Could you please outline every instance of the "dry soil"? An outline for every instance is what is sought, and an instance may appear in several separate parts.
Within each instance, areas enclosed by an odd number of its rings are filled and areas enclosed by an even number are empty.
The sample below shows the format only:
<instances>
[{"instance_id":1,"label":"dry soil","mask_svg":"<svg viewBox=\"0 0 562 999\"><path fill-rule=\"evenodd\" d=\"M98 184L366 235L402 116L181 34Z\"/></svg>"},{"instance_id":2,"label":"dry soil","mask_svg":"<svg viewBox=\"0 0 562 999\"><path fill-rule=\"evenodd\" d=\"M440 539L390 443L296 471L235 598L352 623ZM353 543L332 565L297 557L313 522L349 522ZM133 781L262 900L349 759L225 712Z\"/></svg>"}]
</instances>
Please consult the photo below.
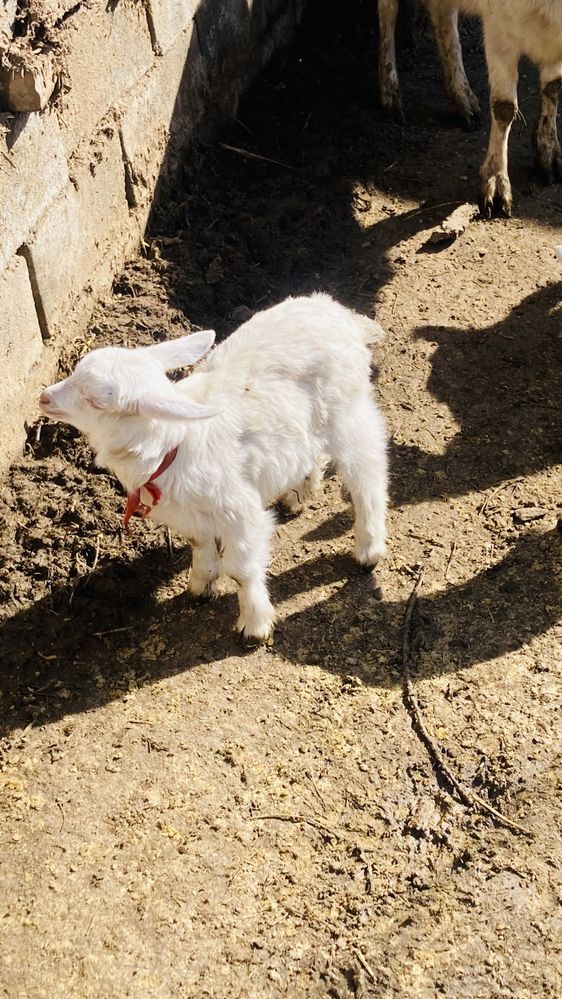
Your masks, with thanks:
<instances>
[{"instance_id":1,"label":"dry soil","mask_svg":"<svg viewBox=\"0 0 562 999\"><path fill-rule=\"evenodd\" d=\"M161 207L140 257L132 260L61 367L63 372L94 345L145 343L205 325L225 335L255 310L289 295L322 288L361 312L376 314L389 333L376 354L378 394L391 432L392 504L381 601L352 561L352 519L335 477L328 475L323 494L297 519L279 522L270 582L280 619L274 647L245 652L233 633L235 594L198 606L185 593L189 554L181 541L137 520L129 538L119 531L123 495L73 430L41 422L30 428L26 451L0 492L2 530L1 869L2 994L8 997L329 997L537 999L561 996L560 683L560 347L562 273L552 250L562 239L562 192L534 180L530 136L536 105L535 71L522 66L521 115L513 130L510 161L517 206L512 220L475 221L454 244L428 245L429 233L461 202L473 200L487 129L465 134L449 114L431 41L418 17L401 52L407 123L388 122L377 105L375 4L353 0L346 4L313 1L293 44L270 64L241 106L238 121L196 152L175 201ZM534 835L518 834L462 802L430 757L404 701L401 650L405 608L420 566L426 574L411 628L415 687L426 726L461 783ZM468 72L485 108L486 77L477 26L463 36ZM226 145L274 160L249 159Z\"/></svg>"}]
</instances>

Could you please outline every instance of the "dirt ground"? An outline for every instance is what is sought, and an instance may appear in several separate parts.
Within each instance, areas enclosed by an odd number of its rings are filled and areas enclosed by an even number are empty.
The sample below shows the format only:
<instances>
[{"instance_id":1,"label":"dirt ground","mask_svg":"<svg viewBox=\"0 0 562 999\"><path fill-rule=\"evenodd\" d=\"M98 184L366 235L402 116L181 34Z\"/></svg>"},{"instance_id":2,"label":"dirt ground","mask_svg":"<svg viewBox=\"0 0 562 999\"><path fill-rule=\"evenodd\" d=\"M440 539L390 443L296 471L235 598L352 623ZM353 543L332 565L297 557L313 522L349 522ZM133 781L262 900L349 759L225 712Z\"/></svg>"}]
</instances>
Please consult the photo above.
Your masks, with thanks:
<instances>
[{"instance_id":1,"label":"dirt ground","mask_svg":"<svg viewBox=\"0 0 562 999\"><path fill-rule=\"evenodd\" d=\"M215 143L199 150L176 201L160 211L143 255L131 262L62 367L94 345L144 343L202 325L226 334L252 311L292 294L320 288L381 321L389 333L377 353L377 389L391 432L392 501L388 554L379 572L385 595L379 601L352 561L351 515L334 476L301 517L280 522L270 582L280 619L274 647L244 652L233 633L235 591L212 604L195 605L184 592L190 557L181 540L137 520L130 538L120 532L123 496L74 431L44 422L31 427L26 452L0 491L2 631L1 764L1 995L16 997L382 997L532 999L562 996L562 850L560 836L561 583L560 346L562 275L552 249L562 238L562 189L540 187L533 177L530 133L536 106L534 69L522 67L521 108L510 146L517 212L512 220L475 221L454 245L427 246L430 231L460 202L473 199L487 130L464 134L450 117L430 39L420 17L401 59L407 126L385 120L377 101L375 4L350 0L342 22L340 3L312 0L299 36L266 70L218 141L278 161L250 160ZM462 784L534 834L528 838L463 805L430 758L403 700L401 652L405 608L420 566L426 573L413 623L415 686L426 725ZM476 26L464 36L467 70L485 106L486 75Z\"/></svg>"}]
</instances>

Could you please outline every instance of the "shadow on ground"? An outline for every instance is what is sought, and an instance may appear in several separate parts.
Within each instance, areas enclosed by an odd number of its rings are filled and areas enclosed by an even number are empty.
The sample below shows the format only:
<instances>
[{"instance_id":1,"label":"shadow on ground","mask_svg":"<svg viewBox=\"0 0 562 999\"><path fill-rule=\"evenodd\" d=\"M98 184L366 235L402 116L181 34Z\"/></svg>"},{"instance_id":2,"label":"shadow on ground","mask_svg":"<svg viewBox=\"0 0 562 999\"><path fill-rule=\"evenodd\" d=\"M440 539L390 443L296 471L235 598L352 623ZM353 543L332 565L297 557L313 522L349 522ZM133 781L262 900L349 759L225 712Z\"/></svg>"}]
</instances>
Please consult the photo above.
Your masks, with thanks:
<instances>
[{"instance_id":1,"label":"shadow on ground","mask_svg":"<svg viewBox=\"0 0 562 999\"><path fill-rule=\"evenodd\" d=\"M547 469L562 460L562 417L560 404L562 361L562 343L560 336L562 309L562 282L539 289L521 302L504 321L483 330L436 327L420 327L417 336L436 345L428 387L434 398L448 406L461 428L442 456L431 455L417 448L401 447L397 449L395 465L399 472L394 481L394 498L396 505L463 494L472 490L483 490L509 479Z\"/></svg>"},{"instance_id":2,"label":"shadow on ground","mask_svg":"<svg viewBox=\"0 0 562 999\"><path fill-rule=\"evenodd\" d=\"M159 550L154 550L127 567L111 562L75 591L62 590L6 621L0 634L4 669L2 700L6 729L34 721L44 724L69 714L90 710L126 693L132 680L138 687L183 672L202 662L212 663L245 652L232 630L236 612L236 598L230 594L213 603L197 604L184 592L162 603L149 588L168 582L179 567ZM453 672L517 649L552 626L562 616L562 593L559 569L562 539L559 532L522 536L502 561L467 582L420 600L418 617L428 643L444 621L455 623L449 643L450 658L439 667L438 673ZM350 558L322 555L271 578L272 599L278 604L313 588L344 581L333 596L280 620L274 651L293 662L316 663L342 675L357 673L365 683L386 686L400 683L398 650L406 604L373 601L371 578L360 572ZM338 659L347 628L359 620L362 633L354 642L359 665L351 667ZM375 655L381 645L388 654L383 666ZM118 598L121 587L126 599ZM133 588L138 598L130 600Z\"/></svg>"}]
</instances>

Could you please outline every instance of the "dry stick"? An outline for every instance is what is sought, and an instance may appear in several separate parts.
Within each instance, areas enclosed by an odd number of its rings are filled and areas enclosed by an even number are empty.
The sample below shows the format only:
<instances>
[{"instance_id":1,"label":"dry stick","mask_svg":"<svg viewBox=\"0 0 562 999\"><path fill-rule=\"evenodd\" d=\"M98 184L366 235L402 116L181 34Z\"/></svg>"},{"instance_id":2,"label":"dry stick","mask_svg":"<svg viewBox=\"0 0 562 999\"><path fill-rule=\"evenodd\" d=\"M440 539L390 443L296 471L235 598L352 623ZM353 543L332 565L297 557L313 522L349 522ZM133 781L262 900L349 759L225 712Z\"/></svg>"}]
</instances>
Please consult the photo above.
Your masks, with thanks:
<instances>
[{"instance_id":1,"label":"dry stick","mask_svg":"<svg viewBox=\"0 0 562 999\"><path fill-rule=\"evenodd\" d=\"M350 949L357 959L367 974L369 978L373 983L377 985L378 979L373 970L368 963L362 953L357 946L352 945Z\"/></svg>"},{"instance_id":2,"label":"dry stick","mask_svg":"<svg viewBox=\"0 0 562 999\"><path fill-rule=\"evenodd\" d=\"M165 535L169 559L173 561L173 546L171 532L169 527L165 527Z\"/></svg>"},{"instance_id":3,"label":"dry stick","mask_svg":"<svg viewBox=\"0 0 562 999\"><path fill-rule=\"evenodd\" d=\"M444 575L444 579L447 580L450 567L454 556L456 551L457 544L455 538L451 545L450 553L448 559Z\"/></svg>"},{"instance_id":4,"label":"dry stick","mask_svg":"<svg viewBox=\"0 0 562 999\"><path fill-rule=\"evenodd\" d=\"M101 534L98 533L96 540L96 544L93 562L88 574L83 583L83 589L87 586L95 572L99 561L101 542ZM81 582L80 578L78 578L75 583L74 590L79 586ZM69 604L70 605L74 596L74 592L72 592Z\"/></svg>"},{"instance_id":5,"label":"dry stick","mask_svg":"<svg viewBox=\"0 0 562 999\"><path fill-rule=\"evenodd\" d=\"M2 156L5 161L9 164L12 169L17 169L15 165L12 160L3 152L5 151L1 151Z\"/></svg>"},{"instance_id":6,"label":"dry stick","mask_svg":"<svg viewBox=\"0 0 562 999\"><path fill-rule=\"evenodd\" d=\"M224 143L219 143L220 147L249 159L265 162L283 167L292 171L295 170L295 167L280 161L237 147Z\"/></svg>"},{"instance_id":7,"label":"dry stick","mask_svg":"<svg viewBox=\"0 0 562 999\"><path fill-rule=\"evenodd\" d=\"M247 131L249 135L253 138L255 137L255 133L253 133L251 129L242 121L238 118L234 120L243 128Z\"/></svg>"},{"instance_id":8,"label":"dry stick","mask_svg":"<svg viewBox=\"0 0 562 999\"><path fill-rule=\"evenodd\" d=\"M402 659L405 703L411 715L414 727L427 749L434 765L445 777L465 806L479 810L490 815L501 825L530 837L534 837L534 833L518 823L504 816L477 794L463 786L450 768L441 751L426 727L416 695L410 671L410 664L413 658L411 647L411 620L423 579L424 573L422 568L419 573L408 602L404 620Z\"/></svg>"},{"instance_id":9,"label":"dry stick","mask_svg":"<svg viewBox=\"0 0 562 999\"><path fill-rule=\"evenodd\" d=\"M257 820L276 820L294 823L304 823L326 833L341 842L346 838L329 826L310 817L300 814L292 815L280 813L275 813L271 814L260 814L252 815L252 819Z\"/></svg>"},{"instance_id":10,"label":"dry stick","mask_svg":"<svg viewBox=\"0 0 562 999\"><path fill-rule=\"evenodd\" d=\"M58 800L56 800L56 804L59 809L61 813L62 818L62 822L59 830L59 834L63 831L65 823L65 814L62 806Z\"/></svg>"},{"instance_id":11,"label":"dry stick","mask_svg":"<svg viewBox=\"0 0 562 999\"><path fill-rule=\"evenodd\" d=\"M94 558L92 566L89 573L88 579L93 575L96 569L99 560L101 541L101 534L98 533L96 539L96 544Z\"/></svg>"},{"instance_id":12,"label":"dry stick","mask_svg":"<svg viewBox=\"0 0 562 999\"><path fill-rule=\"evenodd\" d=\"M120 627L97 632L93 633L93 637L103 637L107 635L112 634L131 631L135 628L132 626L128 626L126 627Z\"/></svg>"},{"instance_id":13,"label":"dry stick","mask_svg":"<svg viewBox=\"0 0 562 999\"><path fill-rule=\"evenodd\" d=\"M438 204L434 205L428 205L414 211L410 215L410 217L436 210L445 207L449 207L455 205L459 206L464 203L458 199L456 200Z\"/></svg>"},{"instance_id":14,"label":"dry stick","mask_svg":"<svg viewBox=\"0 0 562 999\"><path fill-rule=\"evenodd\" d=\"M514 486L519 482L523 481L523 477L517 477L502 483L487 496L480 505L477 510L478 513L483 514L493 499L503 490Z\"/></svg>"}]
</instances>

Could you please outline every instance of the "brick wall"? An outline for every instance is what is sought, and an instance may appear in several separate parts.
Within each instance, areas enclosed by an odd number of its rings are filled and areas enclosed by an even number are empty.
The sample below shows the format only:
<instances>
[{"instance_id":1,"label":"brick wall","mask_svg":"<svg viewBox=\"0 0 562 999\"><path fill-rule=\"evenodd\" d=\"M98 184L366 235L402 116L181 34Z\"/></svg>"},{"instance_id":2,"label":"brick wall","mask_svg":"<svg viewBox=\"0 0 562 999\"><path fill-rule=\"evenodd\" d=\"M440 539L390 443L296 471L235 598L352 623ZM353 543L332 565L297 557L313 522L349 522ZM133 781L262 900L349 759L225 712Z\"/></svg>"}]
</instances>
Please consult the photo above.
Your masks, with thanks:
<instances>
[{"instance_id":1,"label":"brick wall","mask_svg":"<svg viewBox=\"0 0 562 999\"><path fill-rule=\"evenodd\" d=\"M0 472L23 445L26 421L36 419L35 398L39 385L53 376L60 346L85 323L95 301L143 235L156 188L163 193L202 122L234 115L240 94L274 49L290 37L305 0L118 0L77 3L70 0L30 0L16 9L15 0L8 0L0 14L0 361L5 376L0 380Z\"/></svg>"}]
</instances>

